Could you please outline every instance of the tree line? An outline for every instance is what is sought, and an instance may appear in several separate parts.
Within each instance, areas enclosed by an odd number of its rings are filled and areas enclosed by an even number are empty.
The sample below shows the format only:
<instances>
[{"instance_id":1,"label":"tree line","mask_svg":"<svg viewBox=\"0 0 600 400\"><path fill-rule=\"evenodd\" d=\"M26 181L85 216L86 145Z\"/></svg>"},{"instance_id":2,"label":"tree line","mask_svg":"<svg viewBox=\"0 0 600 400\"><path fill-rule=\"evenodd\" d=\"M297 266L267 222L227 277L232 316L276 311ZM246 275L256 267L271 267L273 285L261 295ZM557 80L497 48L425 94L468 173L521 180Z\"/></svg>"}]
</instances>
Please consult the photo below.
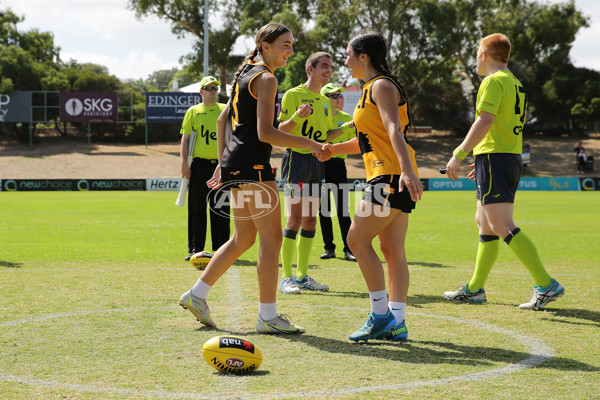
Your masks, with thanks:
<instances>
[{"instance_id":1,"label":"tree line","mask_svg":"<svg viewBox=\"0 0 600 400\"><path fill-rule=\"evenodd\" d=\"M576 8L573 0L551 5L528 0L489 0L485 2L470 0L315 0L280 1L270 0L209 0L209 73L218 77L225 88L245 55L236 53L236 45L243 38L252 38L260 27L269 22L283 23L293 31L295 38L295 53L285 69L277 70L280 91L284 91L305 81L304 61L313 52L326 51L333 55L336 69L333 80L344 85L355 84L343 67L348 39L363 29L374 29L383 34L388 44L390 65L409 92L413 120L418 124L463 134L472 121L472 111L481 77L475 74L475 55L479 38L494 32L504 32L511 40L513 47L509 67L524 84L530 101L529 112L539 123L533 129L549 133L583 134L600 128L600 72L573 66L568 54L578 31L588 25L589 19ZM199 0L129 0L129 7L138 17L157 16L169 24L175 36L191 35L196 39L190 53L182 56L183 68L155 72L146 79L122 82L101 66L62 60L51 33L36 31L19 32L15 26L22 18L9 11L0 11L0 93L16 90L147 91L168 89L175 78L181 86L198 80L202 75L204 36L204 8Z\"/></svg>"}]
</instances>

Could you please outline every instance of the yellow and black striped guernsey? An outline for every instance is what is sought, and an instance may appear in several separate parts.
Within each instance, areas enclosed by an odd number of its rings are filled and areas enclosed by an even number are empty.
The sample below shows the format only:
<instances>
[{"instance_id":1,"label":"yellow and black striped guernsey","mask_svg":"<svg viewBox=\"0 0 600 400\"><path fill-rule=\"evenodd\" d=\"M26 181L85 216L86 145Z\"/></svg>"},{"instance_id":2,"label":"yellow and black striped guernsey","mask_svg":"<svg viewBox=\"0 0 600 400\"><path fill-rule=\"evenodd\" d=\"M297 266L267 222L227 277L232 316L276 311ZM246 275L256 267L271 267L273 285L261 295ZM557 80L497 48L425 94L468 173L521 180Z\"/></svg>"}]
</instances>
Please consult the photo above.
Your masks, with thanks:
<instances>
[{"instance_id":1,"label":"yellow and black striped guernsey","mask_svg":"<svg viewBox=\"0 0 600 400\"><path fill-rule=\"evenodd\" d=\"M358 140L367 174L367 182L380 175L401 175L400 163L392 146L390 138L382 121L378 107L372 99L372 86L378 79L387 79L395 84L399 91L402 99L398 107L402 131L405 137L410 124L407 97L405 91L393 78L382 75L378 75L365 83L361 97L353 113L353 120L356 128ZM414 149L407 144L408 149L414 171L418 175Z\"/></svg>"},{"instance_id":2,"label":"yellow and black striped guernsey","mask_svg":"<svg viewBox=\"0 0 600 400\"><path fill-rule=\"evenodd\" d=\"M257 96L251 91L250 86L253 79L264 72L272 72L266 64L251 62L244 66L235 84L235 90L228 117L224 151L221 161L222 166L228 168L239 168L250 167L256 164L269 165L272 148L270 144L259 141L257 127Z\"/></svg>"}]
</instances>

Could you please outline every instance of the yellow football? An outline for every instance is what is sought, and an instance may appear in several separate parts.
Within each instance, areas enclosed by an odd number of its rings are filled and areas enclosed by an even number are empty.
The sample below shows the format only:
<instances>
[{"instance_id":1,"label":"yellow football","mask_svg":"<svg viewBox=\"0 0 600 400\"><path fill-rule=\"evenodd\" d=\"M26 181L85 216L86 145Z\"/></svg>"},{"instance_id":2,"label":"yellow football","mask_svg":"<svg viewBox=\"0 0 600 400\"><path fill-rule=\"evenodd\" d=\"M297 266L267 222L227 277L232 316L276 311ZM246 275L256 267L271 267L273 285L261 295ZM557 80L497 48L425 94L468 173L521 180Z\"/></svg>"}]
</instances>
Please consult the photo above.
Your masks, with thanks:
<instances>
[{"instance_id":1,"label":"yellow football","mask_svg":"<svg viewBox=\"0 0 600 400\"><path fill-rule=\"evenodd\" d=\"M221 372L235 374L244 374L249 373L257 369L262 364L262 353L251 341L241 337L228 335L226 336L217 336L210 339L203 345L202 350L203 357L209 365Z\"/></svg>"},{"instance_id":2,"label":"yellow football","mask_svg":"<svg viewBox=\"0 0 600 400\"><path fill-rule=\"evenodd\" d=\"M194 254L190 257L190 258L189 262L196 268L200 270L204 270L208 264L213 255L212 253L204 252L199 252Z\"/></svg>"}]
</instances>

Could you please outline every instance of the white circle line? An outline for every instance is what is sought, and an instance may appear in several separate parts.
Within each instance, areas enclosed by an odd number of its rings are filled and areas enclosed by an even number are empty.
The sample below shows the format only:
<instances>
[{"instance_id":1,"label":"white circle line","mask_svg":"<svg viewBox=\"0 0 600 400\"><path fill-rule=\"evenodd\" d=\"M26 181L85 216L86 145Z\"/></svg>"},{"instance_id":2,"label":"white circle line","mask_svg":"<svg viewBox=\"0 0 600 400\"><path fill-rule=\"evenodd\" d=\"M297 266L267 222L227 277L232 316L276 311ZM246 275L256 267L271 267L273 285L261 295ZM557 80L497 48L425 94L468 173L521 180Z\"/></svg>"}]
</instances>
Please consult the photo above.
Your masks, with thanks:
<instances>
[{"instance_id":1,"label":"white circle line","mask_svg":"<svg viewBox=\"0 0 600 400\"><path fill-rule=\"evenodd\" d=\"M541 340L518 332L473 320L441 315L415 312L409 314L426 317L441 319L468 325L515 338L528 350L529 356L525 359L510 365L490 370L431 380L408 382L397 384L379 385L363 387L296 392L288 393L244 394L244 398L261 399L314 397L318 396L325 397L348 395L378 391L411 389L458 382L464 382L491 378L538 366L555 356L553 349ZM231 398L232 394L215 393L171 392L152 390L127 389L92 385L66 383L32 378L27 378L0 372L0 380L36 386L67 389L73 391L130 395L169 399L200 399ZM55 318L77 316L103 312L115 312L138 311L140 308L122 308L120 309L94 310L54 314L28 318L0 323L0 327L13 326ZM344 310L362 310L362 307L342 307L326 305L306 306L304 307L319 308L330 308ZM165 306L163 307L148 307L143 310L155 309L160 310L175 308L175 306ZM238 378L233 375L232 379Z\"/></svg>"}]
</instances>

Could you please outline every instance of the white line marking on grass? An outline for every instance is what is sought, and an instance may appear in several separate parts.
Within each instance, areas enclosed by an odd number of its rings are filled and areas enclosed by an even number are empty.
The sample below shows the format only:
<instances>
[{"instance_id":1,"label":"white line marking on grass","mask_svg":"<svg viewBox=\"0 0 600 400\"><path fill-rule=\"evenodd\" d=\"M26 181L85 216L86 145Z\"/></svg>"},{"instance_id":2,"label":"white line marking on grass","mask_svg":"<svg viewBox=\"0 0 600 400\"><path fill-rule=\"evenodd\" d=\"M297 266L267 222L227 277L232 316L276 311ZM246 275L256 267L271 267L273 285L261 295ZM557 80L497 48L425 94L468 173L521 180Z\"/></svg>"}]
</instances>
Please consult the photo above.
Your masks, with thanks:
<instances>
[{"instance_id":1,"label":"white line marking on grass","mask_svg":"<svg viewBox=\"0 0 600 400\"><path fill-rule=\"evenodd\" d=\"M54 272L79 271L90 272L109 271L162 270L171 270L175 271L184 270L189 271L190 267L139 267L95 268L72 268L50 269L37 268L31 269L24 267L17 268L12 268L0 269L0 273L20 273L34 272L38 273L43 272L49 273ZM455 272L472 274L473 270L460 269L456 269L452 267L444 268L439 268L433 267L429 268L419 267L411 267L409 262L409 268L411 272L419 271L434 272L438 272L441 270ZM564 273L553 273L552 276L564 276L582 278L600 278L600 275L588 275ZM518 274L529 275L528 270L516 271L506 271L499 270L495 271L491 271L491 274ZM336 267L336 270L341 270L356 271L357 267Z\"/></svg>"},{"instance_id":2,"label":"white line marking on grass","mask_svg":"<svg viewBox=\"0 0 600 400\"><path fill-rule=\"evenodd\" d=\"M430 318L441 319L471 326L514 338L526 348L529 354L527 358L504 367L445 378L429 380L361 387L282 393L279 389L274 393L255 394L243 393L239 391L239 384L247 382L252 379L252 375L241 377L224 375L223 379L231 379L232 385L238 384L235 390L229 393L218 392L212 393L175 392L149 390L129 389L81 384L75 384L32 378L22 377L0 372L0 380L37 387L46 387L85 392L140 396L167 399L212 399L219 398L228 399L241 396L254 399L329 397L383 391L402 390L479 380L490 380L499 376L517 372L524 369L535 367L555 356L552 348L542 341L534 337L501 327L472 320L435 314L414 312L409 314ZM53 314L0 323L0 328L35 322L49 319L103 313L138 311L140 308L124 308L120 309L95 310ZM343 310L352 310L363 309L356 307L342 307L323 305L313 305L304 307L329 308ZM144 310L153 309L157 310L174 309L174 306L144 308ZM229 293L230 298L236 296ZM232 282L236 279L232 275Z\"/></svg>"}]
</instances>

